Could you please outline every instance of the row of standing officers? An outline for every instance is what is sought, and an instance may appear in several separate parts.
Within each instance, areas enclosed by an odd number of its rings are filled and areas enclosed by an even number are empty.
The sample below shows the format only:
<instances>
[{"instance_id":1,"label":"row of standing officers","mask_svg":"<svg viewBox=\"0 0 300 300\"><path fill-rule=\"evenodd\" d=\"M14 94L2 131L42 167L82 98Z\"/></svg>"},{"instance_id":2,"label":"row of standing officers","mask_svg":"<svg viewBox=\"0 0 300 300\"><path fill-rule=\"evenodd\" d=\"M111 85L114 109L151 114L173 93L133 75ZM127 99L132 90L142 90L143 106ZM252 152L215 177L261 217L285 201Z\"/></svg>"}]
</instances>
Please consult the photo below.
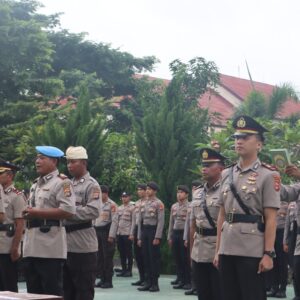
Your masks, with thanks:
<instances>
[{"instance_id":1,"label":"row of standing officers","mask_svg":"<svg viewBox=\"0 0 300 300\"><path fill-rule=\"evenodd\" d=\"M101 188L95 179L91 177L87 169L87 153L83 147L69 147L66 152L68 171L73 176L71 180L59 173L57 168L59 160L64 154L60 149L48 146L37 146L36 170L39 175L30 190L29 199L26 206L22 194L13 187L13 179L18 167L10 163L2 162L0 171L1 189L0 213L3 223L0 228L0 237L9 239L0 255L2 285L5 285L6 267L15 266L15 262L20 254L19 248L25 219L26 227L23 244L23 255L26 261L25 274L28 292L44 294L64 295L64 299L93 299L97 267L97 250L112 247L117 236L124 255L121 259L122 267L122 276L130 275L132 264L132 258L127 250L133 240L136 245L136 251L140 250L144 270L140 274L140 281L146 283L139 287L140 292L147 290L155 292L159 290L158 282L160 263L160 248L164 224L164 204L155 196L159 189L156 183L150 182L146 187L146 197L142 197L135 206L125 199L122 206L118 208L107 196L101 204ZM300 185L283 186L280 181L280 177L274 168L261 162L257 157L263 146L265 128L249 116L240 116L233 121L235 145L235 150L239 157L238 163L224 169L225 156L207 147L201 150L204 185L193 191L193 203L187 206L188 189L184 186L178 188L178 203L172 206L168 236L169 243L172 248L180 248L180 255L175 251L177 266L183 268L184 272L178 272L180 284L189 284L190 270L186 261L191 258L192 272L199 299L250 300L266 299L265 273L273 268L273 260L276 255L274 250L277 211L280 207L280 200L293 201L299 198ZM100 287L111 287L112 266L109 262L113 256L113 251L102 252L100 283ZM295 282L299 281L299 268L300 260L298 234L295 253ZM182 211L187 211L189 216L184 218ZM110 212L115 212L116 217L111 218ZM294 171L289 169L288 174L292 176ZM134 214L134 222L128 222ZM145 186L140 186L139 190L145 190ZM191 255L187 250L190 245Z\"/></svg>"}]
</instances>

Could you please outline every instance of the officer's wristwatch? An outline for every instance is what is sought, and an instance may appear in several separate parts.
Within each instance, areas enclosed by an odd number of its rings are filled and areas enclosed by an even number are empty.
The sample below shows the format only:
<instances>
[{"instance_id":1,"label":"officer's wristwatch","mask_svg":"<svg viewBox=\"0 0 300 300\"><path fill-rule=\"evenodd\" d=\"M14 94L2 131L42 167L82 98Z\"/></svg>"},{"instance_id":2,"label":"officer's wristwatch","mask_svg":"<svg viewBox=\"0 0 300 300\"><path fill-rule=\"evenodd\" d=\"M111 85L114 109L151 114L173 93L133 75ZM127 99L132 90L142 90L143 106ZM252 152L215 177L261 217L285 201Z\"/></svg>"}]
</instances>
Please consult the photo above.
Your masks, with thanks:
<instances>
[{"instance_id":1,"label":"officer's wristwatch","mask_svg":"<svg viewBox=\"0 0 300 300\"><path fill-rule=\"evenodd\" d=\"M276 254L275 251L264 251L264 254L269 256L269 257L273 259L274 258L276 258Z\"/></svg>"}]
</instances>

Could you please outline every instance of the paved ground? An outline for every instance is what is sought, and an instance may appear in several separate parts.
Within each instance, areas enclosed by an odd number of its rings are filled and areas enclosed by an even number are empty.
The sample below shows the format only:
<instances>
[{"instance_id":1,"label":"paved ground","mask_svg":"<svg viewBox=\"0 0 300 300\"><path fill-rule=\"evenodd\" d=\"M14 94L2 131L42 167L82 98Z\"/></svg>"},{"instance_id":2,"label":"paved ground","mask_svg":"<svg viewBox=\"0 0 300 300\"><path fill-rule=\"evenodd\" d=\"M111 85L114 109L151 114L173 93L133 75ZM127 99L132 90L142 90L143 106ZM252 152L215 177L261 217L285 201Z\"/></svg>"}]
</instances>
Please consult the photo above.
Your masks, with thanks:
<instances>
[{"instance_id":1,"label":"paved ground","mask_svg":"<svg viewBox=\"0 0 300 300\"><path fill-rule=\"evenodd\" d=\"M131 286L131 282L136 281L138 277L134 274L133 278L126 278L114 277L113 280L114 289L106 289L96 288L95 300L139 300L155 299L154 298L161 300L192 300L198 298L195 296L185 296L183 290L174 290L170 284L170 281L174 279L174 276L162 275L159 280L160 292L155 293L145 292L141 292L137 291L136 287ZM293 291L290 285L287 292L287 299L291 300L294 296ZM25 292L25 284L20 282L20 292ZM275 298L267 298L270 299L277 299Z\"/></svg>"}]
</instances>

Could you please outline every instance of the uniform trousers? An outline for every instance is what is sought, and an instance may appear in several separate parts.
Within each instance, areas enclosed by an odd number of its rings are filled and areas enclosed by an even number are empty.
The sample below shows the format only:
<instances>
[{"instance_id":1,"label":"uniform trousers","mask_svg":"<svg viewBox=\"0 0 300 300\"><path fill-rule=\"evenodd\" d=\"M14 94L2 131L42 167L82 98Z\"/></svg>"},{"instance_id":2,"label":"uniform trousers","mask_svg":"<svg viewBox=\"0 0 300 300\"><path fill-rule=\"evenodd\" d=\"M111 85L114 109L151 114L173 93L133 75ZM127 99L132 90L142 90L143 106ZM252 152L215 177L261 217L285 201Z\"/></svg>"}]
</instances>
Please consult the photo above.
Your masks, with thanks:
<instances>
[{"instance_id":1,"label":"uniform trousers","mask_svg":"<svg viewBox=\"0 0 300 300\"><path fill-rule=\"evenodd\" d=\"M94 300L94 287L96 276L97 252L85 253L78 253L68 252L67 260L64 266L63 278L64 300Z\"/></svg>"},{"instance_id":2,"label":"uniform trousers","mask_svg":"<svg viewBox=\"0 0 300 300\"><path fill-rule=\"evenodd\" d=\"M95 227L98 241L98 255L97 270L97 274L100 278L103 283L106 282L110 283L112 282L113 270L113 258L115 250L115 242L110 243L108 240L109 233L110 227L110 223L105 226L97 227Z\"/></svg>"},{"instance_id":3,"label":"uniform trousers","mask_svg":"<svg viewBox=\"0 0 300 300\"><path fill-rule=\"evenodd\" d=\"M159 277L160 271L161 260L160 245L153 245L153 240L155 239L156 229L157 225L151 226L153 225L143 225L142 228L142 237L141 235L142 242L143 260L144 258L145 271L147 275L147 281L152 285L157 283Z\"/></svg>"},{"instance_id":4,"label":"uniform trousers","mask_svg":"<svg viewBox=\"0 0 300 300\"><path fill-rule=\"evenodd\" d=\"M294 258L294 278L295 296L296 296L295 299L300 300L300 296L295 293L300 291L300 255L295 255Z\"/></svg>"},{"instance_id":5,"label":"uniform trousers","mask_svg":"<svg viewBox=\"0 0 300 300\"><path fill-rule=\"evenodd\" d=\"M143 257L142 251L142 247L139 247L137 244L138 239L137 238L137 234L138 228L136 225L134 235L134 243L133 247L134 251L134 255L135 259L139 274L140 280L143 281L145 280L145 271Z\"/></svg>"},{"instance_id":6,"label":"uniform trousers","mask_svg":"<svg viewBox=\"0 0 300 300\"><path fill-rule=\"evenodd\" d=\"M270 271L271 281L271 286L274 291L286 291L288 272L288 254L283 251L283 241L284 229L279 227L276 231L275 247L276 257L275 259L274 257L274 266L272 270Z\"/></svg>"},{"instance_id":7,"label":"uniform trousers","mask_svg":"<svg viewBox=\"0 0 300 300\"><path fill-rule=\"evenodd\" d=\"M225 255L219 255L219 267L221 282L223 293L223 300L266 300L265 282L265 278L263 273L257 274L259 263L261 258L248 257Z\"/></svg>"},{"instance_id":8,"label":"uniform trousers","mask_svg":"<svg viewBox=\"0 0 300 300\"><path fill-rule=\"evenodd\" d=\"M12 262L11 257L10 259L10 254L0 254L0 290L3 291L7 291L18 292L18 284L17 286L18 279L18 275L17 262Z\"/></svg>"},{"instance_id":9,"label":"uniform trousers","mask_svg":"<svg viewBox=\"0 0 300 300\"><path fill-rule=\"evenodd\" d=\"M64 259L47 258L31 257L25 257L24 270L27 288L27 293L43 294L63 296L63 265L65 261Z\"/></svg>"},{"instance_id":10,"label":"uniform trousers","mask_svg":"<svg viewBox=\"0 0 300 300\"><path fill-rule=\"evenodd\" d=\"M220 282L220 275L218 271L212 263L197 262L192 259L192 270L198 296L198 300L222 300L222 294Z\"/></svg>"},{"instance_id":11,"label":"uniform trousers","mask_svg":"<svg viewBox=\"0 0 300 300\"><path fill-rule=\"evenodd\" d=\"M133 241L129 240L129 235L118 235L118 241L117 239L121 262L122 270L132 272L133 259L132 246L132 242Z\"/></svg>"},{"instance_id":12,"label":"uniform trousers","mask_svg":"<svg viewBox=\"0 0 300 300\"><path fill-rule=\"evenodd\" d=\"M183 283L186 284L190 284L191 282L191 271L189 257L189 250L188 248L184 246L183 234L183 230L173 230L172 239L172 250L175 261L178 279Z\"/></svg>"},{"instance_id":13,"label":"uniform trousers","mask_svg":"<svg viewBox=\"0 0 300 300\"><path fill-rule=\"evenodd\" d=\"M295 278L294 259L294 254L296 243L297 233L296 231L298 230L291 230L290 232L289 230L288 241L288 262L289 266L292 271L292 274L293 284L295 296L300 298L300 288L299 283L298 285ZM297 228L297 223L294 228L298 229Z\"/></svg>"}]
</instances>

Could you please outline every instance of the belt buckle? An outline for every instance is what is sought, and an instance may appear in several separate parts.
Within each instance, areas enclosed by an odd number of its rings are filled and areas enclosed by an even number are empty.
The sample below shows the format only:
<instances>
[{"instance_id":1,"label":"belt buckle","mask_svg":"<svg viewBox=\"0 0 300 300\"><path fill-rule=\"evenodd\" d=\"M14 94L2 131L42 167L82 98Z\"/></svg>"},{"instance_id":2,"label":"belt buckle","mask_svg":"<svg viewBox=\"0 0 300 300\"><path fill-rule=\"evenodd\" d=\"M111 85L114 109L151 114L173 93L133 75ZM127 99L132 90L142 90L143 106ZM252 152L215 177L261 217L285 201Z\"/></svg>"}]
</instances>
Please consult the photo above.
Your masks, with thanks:
<instances>
[{"instance_id":1,"label":"belt buckle","mask_svg":"<svg viewBox=\"0 0 300 300\"><path fill-rule=\"evenodd\" d=\"M204 233L203 228L204 227L199 227L199 234L202 235L203 235L203 231Z\"/></svg>"},{"instance_id":2,"label":"belt buckle","mask_svg":"<svg viewBox=\"0 0 300 300\"><path fill-rule=\"evenodd\" d=\"M227 222L229 223L233 223L234 215L234 214L235 213L231 212L227 214Z\"/></svg>"}]
</instances>

